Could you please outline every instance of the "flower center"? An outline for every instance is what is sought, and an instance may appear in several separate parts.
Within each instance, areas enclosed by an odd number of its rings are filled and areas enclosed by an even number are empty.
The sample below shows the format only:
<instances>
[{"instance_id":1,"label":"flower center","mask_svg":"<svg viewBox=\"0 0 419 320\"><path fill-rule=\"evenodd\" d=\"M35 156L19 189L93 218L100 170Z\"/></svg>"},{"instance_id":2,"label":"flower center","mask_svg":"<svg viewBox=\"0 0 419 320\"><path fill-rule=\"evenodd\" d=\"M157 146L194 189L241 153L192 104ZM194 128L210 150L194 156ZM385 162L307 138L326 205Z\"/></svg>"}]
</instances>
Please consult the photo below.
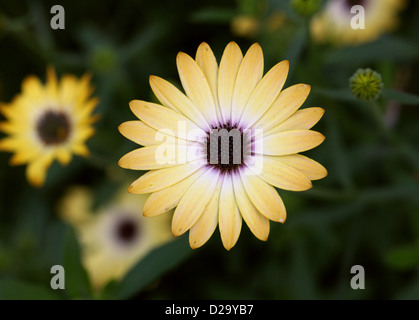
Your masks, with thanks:
<instances>
[{"instance_id":1,"label":"flower center","mask_svg":"<svg viewBox=\"0 0 419 320\"><path fill-rule=\"evenodd\" d=\"M62 143L66 141L70 135L71 129L71 125L70 120L67 114L61 111L48 110L40 117L38 121L36 126L36 130L40 138L44 144L49 145L57 145Z\"/></svg>"},{"instance_id":2,"label":"flower center","mask_svg":"<svg viewBox=\"0 0 419 320\"><path fill-rule=\"evenodd\" d=\"M115 228L115 236L118 242L124 245L128 245L132 243L135 239L137 239L139 231L138 224L133 218L130 218L126 217L124 218L118 222Z\"/></svg>"},{"instance_id":3,"label":"flower center","mask_svg":"<svg viewBox=\"0 0 419 320\"><path fill-rule=\"evenodd\" d=\"M207 139L206 143L207 147L207 164L215 167L222 172L232 172L238 169L243 165L247 150L249 150L250 142L247 136L241 129L229 124L225 124L217 128L211 129L207 134Z\"/></svg>"}]
</instances>

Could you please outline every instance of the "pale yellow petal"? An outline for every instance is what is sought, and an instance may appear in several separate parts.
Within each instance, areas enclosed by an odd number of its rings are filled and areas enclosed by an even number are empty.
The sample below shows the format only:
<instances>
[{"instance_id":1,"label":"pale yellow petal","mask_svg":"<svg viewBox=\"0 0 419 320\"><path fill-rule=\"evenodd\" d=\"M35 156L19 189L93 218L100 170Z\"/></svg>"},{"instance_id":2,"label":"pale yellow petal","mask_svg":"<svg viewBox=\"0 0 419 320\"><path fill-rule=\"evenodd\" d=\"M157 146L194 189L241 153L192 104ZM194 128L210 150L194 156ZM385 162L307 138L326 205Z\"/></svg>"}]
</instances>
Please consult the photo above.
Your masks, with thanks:
<instances>
[{"instance_id":1,"label":"pale yellow petal","mask_svg":"<svg viewBox=\"0 0 419 320\"><path fill-rule=\"evenodd\" d=\"M214 100L215 108L216 113L218 122L222 123L222 117L218 101L218 93L217 89L218 85L218 65L215 56L210 47L207 43L204 42L198 47L195 59L197 64L200 68L204 74L211 90L212 95Z\"/></svg>"},{"instance_id":2,"label":"pale yellow petal","mask_svg":"<svg viewBox=\"0 0 419 320\"><path fill-rule=\"evenodd\" d=\"M311 180L316 180L321 179L327 176L327 170L319 163L314 160L307 157L303 155L297 154L292 155L280 156L274 158L296 169L302 173L306 176Z\"/></svg>"},{"instance_id":3,"label":"pale yellow petal","mask_svg":"<svg viewBox=\"0 0 419 320\"><path fill-rule=\"evenodd\" d=\"M161 145L154 145L136 149L128 153L121 158L118 163L120 167L127 169L138 170L149 170L166 168L175 166L179 164L177 161L177 155L176 146L172 145L167 145L166 154L162 151L164 147Z\"/></svg>"},{"instance_id":4,"label":"pale yellow petal","mask_svg":"<svg viewBox=\"0 0 419 320\"><path fill-rule=\"evenodd\" d=\"M286 131L273 134L267 136L263 138L263 154L268 155L285 155L297 153L309 150L319 145L324 141L325 137L320 133L315 131L309 130L294 130L290 131Z\"/></svg>"},{"instance_id":5,"label":"pale yellow petal","mask_svg":"<svg viewBox=\"0 0 419 320\"><path fill-rule=\"evenodd\" d=\"M223 177L220 176L213 194L211 199L200 217L196 222L191 228L189 234L189 242L192 249L198 248L207 242L214 232L218 223L219 202L220 192L223 180Z\"/></svg>"},{"instance_id":6,"label":"pale yellow petal","mask_svg":"<svg viewBox=\"0 0 419 320\"><path fill-rule=\"evenodd\" d=\"M264 128L262 129L266 132L275 127L283 121L288 118L296 112L304 102L309 94L310 90L310 86L305 84L298 84L287 88L282 91L278 96L272 105L260 119L255 123L255 127Z\"/></svg>"},{"instance_id":7,"label":"pale yellow petal","mask_svg":"<svg viewBox=\"0 0 419 320\"><path fill-rule=\"evenodd\" d=\"M161 141L156 141L156 137L157 131L144 123L145 122L139 121L128 121L121 124L118 128L121 134L130 140L138 144L145 146L155 145L161 143Z\"/></svg>"},{"instance_id":8,"label":"pale yellow petal","mask_svg":"<svg viewBox=\"0 0 419 320\"><path fill-rule=\"evenodd\" d=\"M259 44L255 43L249 49L243 59L238 70L233 93L232 102L232 125L238 123L240 117L250 96L263 76L263 68L264 62L262 49Z\"/></svg>"},{"instance_id":9,"label":"pale yellow petal","mask_svg":"<svg viewBox=\"0 0 419 320\"><path fill-rule=\"evenodd\" d=\"M148 102L136 100L132 100L129 105L134 114L141 120L149 126L162 133L163 134L170 134L179 138L198 141L206 136L205 132L189 119L182 115L166 107L156 104Z\"/></svg>"},{"instance_id":10,"label":"pale yellow petal","mask_svg":"<svg viewBox=\"0 0 419 320\"><path fill-rule=\"evenodd\" d=\"M248 100L240 120L241 127L250 128L265 112L272 104L278 96L287 78L289 67L289 61L284 60L273 67L262 79L258 84Z\"/></svg>"},{"instance_id":11,"label":"pale yellow petal","mask_svg":"<svg viewBox=\"0 0 419 320\"><path fill-rule=\"evenodd\" d=\"M218 95L219 103L224 123L231 122L231 110L232 100L234 89L235 84L238 71L243 58L242 53L238 45L234 42L230 42L226 47L222 56L218 73Z\"/></svg>"},{"instance_id":12,"label":"pale yellow petal","mask_svg":"<svg viewBox=\"0 0 419 320\"><path fill-rule=\"evenodd\" d=\"M182 85L187 95L190 99L198 108L210 125L217 123L217 119L213 94L212 96L211 90L204 74L194 59L185 53L179 52L176 59L179 74Z\"/></svg>"},{"instance_id":13,"label":"pale yellow petal","mask_svg":"<svg viewBox=\"0 0 419 320\"><path fill-rule=\"evenodd\" d=\"M205 119L203 115L199 110L192 102L188 97L177 88L169 82L159 77L155 76L150 76L149 82L152 89L154 93L160 102L164 105L178 112L179 112L192 121L201 128L206 131L210 129L208 122Z\"/></svg>"},{"instance_id":14,"label":"pale yellow petal","mask_svg":"<svg viewBox=\"0 0 419 320\"><path fill-rule=\"evenodd\" d=\"M231 174L226 174L222 186L219 201L219 213L218 218L219 228L223 245L225 249L230 250L236 243L239 237L241 229L242 223L242 218L239 211L236 201L234 193L232 178Z\"/></svg>"},{"instance_id":15,"label":"pale yellow petal","mask_svg":"<svg viewBox=\"0 0 419 320\"><path fill-rule=\"evenodd\" d=\"M270 228L269 219L267 218L258 211L249 198L244 188L239 175L233 175L233 180L234 192L238 207L242 216L249 228L256 237L261 240L266 241L270 232Z\"/></svg>"},{"instance_id":16,"label":"pale yellow petal","mask_svg":"<svg viewBox=\"0 0 419 320\"><path fill-rule=\"evenodd\" d=\"M267 134L271 134L283 131L294 130L309 130L320 120L324 113L324 109L317 107L312 107L300 110L299 110L290 117L281 123L277 126L271 129Z\"/></svg>"},{"instance_id":17,"label":"pale yellow petal","mask_svg":"<svg viewBox=\"0 0 419 320\"><path fill-rule=\"evenodd\" d=\"M266 217L271 220L279 222L285 222L286 216L286 211L285 207L281 198L277 192L274 187L267 183L257 176L251 173L245 174L242 172L240 175L244 187L249 198L260 213L261 213Z\"/></svg>"},{"instance_id":18,"label":"pale yellow petal","mask_svg":"<svg viewBox=\"0 0 419 320\"><path fill-rule=\"evenodd\" d=\"M263 166L258 176L268 183L278 188L285 190L298 191L302 191L310 189L312 186L311 180L298 170L276 159L280 157L263 156L259 156L263 158Z\"/></svg>"},{"instance_id":19,"label":"pale yellow petal","mask_svg":"<svg viewBox=\"0 0 419 320\"><path fill-rule=\"evenodd\" d=\"M173 235L177 236L182 234L190 229L203 213L213 194L219 177L219 172L216 170L208 170L196 180L190 188L186 192L181 199L174 213L172 223L172 231Z\"/></svg>"},{"instance_id":20,"label":"pale yellow petal","mask_svg":"<svg viewBox=\"0 0 419 320\"><path fill-rule=\"evenodd\" d=\"M132 183L129 188L129 192L137 194L142 194L154 192L161 190L175 184L184 179L196 171L203 166L203 164L197 163L189 163L185 164L167 168L157 170L153 170L146 173Z\"/></svg>"},{"instance_id":21,"label":"pale yellow petal","mask_svg":"<svg viewBox=\"0 0 419 320\"><path fill-rule=\"evenodd\" d=\"M185 193L190 187L202 174L209 169L205 167L203 167L197 171L184 179L173 185L167 188L152 193L148 198L145 203L143 210L143 215L147 217L155 216L161 214L170 210L177 206L180 200Z\"/></svg>"}]
</instances>

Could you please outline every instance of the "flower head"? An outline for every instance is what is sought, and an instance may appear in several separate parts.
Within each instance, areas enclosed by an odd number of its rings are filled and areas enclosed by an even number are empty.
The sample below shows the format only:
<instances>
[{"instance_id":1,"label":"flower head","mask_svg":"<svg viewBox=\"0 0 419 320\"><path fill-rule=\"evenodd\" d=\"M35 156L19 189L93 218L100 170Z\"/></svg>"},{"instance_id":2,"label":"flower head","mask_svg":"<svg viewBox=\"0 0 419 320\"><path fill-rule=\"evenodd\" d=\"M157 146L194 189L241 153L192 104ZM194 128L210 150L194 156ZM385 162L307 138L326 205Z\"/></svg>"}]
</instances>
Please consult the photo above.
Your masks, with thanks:
<instances>
[{"instance_id":1,"label":"flower head","mask_svg":"<svg viewBox=\"0 0 419 320\"><path fill-rule=\"evenodd\" d=\"M383 85L382 79L380 74L374 71L369 68L364 69L358 69L356 72L349 80L350 87L354 96L359 99L366 100L376 100L380 95Z\"/></svg>"},{"instance_id":2,"label":"flower head","mask_svg":"<svg viewBox=\"0 0 419 320\"><path fill-rule=\"evenodd\" d=\"M289 65L288 61L281 61L263 76L263 53L259 44L253 44L244 56L236 43L230 42L225 49L219 65L210 47L205 42L199 46L195 59L180 51L177 57L177 66L185 94L168 82L156 76L150 76L150 86L162 105L136 100L130 102L130 108L141 121L127 121L118 128L124 136L135 142L144 146L125 155L119 161L120 167L137 170L151 170L131 184L129 192L141 194L151 193L142 210L145 216L156 216L176 207L172 222L172 233L177 236L189 231L189 239L192 249L201 246L209 239L218 225L224 247L229 250L234 246L239 237L243 218L257 239L266 240L269 234L269 220L284 222L286 218L285 206L274 187L297 191L306 190L312 187L311 180L323 178L328 173L320 164L298 153L315 147L324 141L324 135L310 130L322 117L324 110L320 108L309 108L297 111L309 94L310 85L298 84L282 90L287 76Z\"/></svg>"},{"instance_id":3,"label":"flower head","mask_svg":"<svg viewBox=\"0 0 419 320\"><path fill-rule=\"evenodd\" d=\"M57 79L54 70L50 68L47 73L47 82L44 86L37 77L29 76L23 81L21 93L17 95L11 103L0 105L0 111L6 117L6 121L0 123L0 130L10 135L0 141L0 150L13 152L14 154L11 160L11 165L27 164L26 174L29 182L36 187L44 184L47 170L55 158L63 165L70 163L73 154L86 156L89 152L84 142L93 134L94 130L91 125L96 119L91 114L97 104L97 99L90 97L92 89L89 84L89 76L85 75L79 80L71 75L64 76L60 83Z\"/></svg>"},{"instance_id":4,"label":"flower head","mask_svg":"<svg viewBox=\"0 0 419 320\"><path fill-rule=\"evenodd\" d=\"M258 33L260 29L260 22L256 17L249 15L239 15L234 18L231 23L231 27L232 33L238 36L243 37L249 37L249 38L253 37L258 34Z\"/></svg>"},{"instance_id":5,"label":"flower head","mask_svg":"<svg viewBox=\"0 0 419 320\"><path fill-rule=\"evenodd\" d=\"M352 44L356 45L375 40L383 33L393 30L396 26L398 22L397 14L404 6L405 0L327 0L324 9L313 17L311 24L311 33L314 39L319 42L331 42L338 45L343 45ZM352 28L352 22L354 18L357 22L357 15L364 20L363 28ZM364 15L358 10L356 6L362 6Z\"/></svg>"},{"instance_id":6,"label":"flower head","mask_svg":"<svg viewBox=\"0 0 419 320\"><path fill-rule=\"evenodd\" d=\"M92 211L93 197L92 191L85 187L72 187L62 200L59 210L62 218L73 226L80 241L82 252L82 260L94 288L98 290L102 288L111 280L117 280L121 278L142 258L153 249L172 239L169 216L162 216L155 219L145 219L137 208L143 205L147 197L143 195L139 197L126 193L126 187L107 203L96 210Z\"/></svg>"}]
</instances>

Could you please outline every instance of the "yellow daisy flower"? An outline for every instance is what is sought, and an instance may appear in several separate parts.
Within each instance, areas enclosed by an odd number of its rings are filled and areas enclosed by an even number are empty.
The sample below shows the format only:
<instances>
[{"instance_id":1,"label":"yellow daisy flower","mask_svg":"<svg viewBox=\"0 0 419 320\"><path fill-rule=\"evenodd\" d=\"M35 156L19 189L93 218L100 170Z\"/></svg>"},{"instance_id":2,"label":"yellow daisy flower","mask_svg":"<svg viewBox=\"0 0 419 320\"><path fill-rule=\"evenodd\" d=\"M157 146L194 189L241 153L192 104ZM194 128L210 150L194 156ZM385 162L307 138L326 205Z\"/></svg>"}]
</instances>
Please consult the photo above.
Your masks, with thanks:
<instances>
[{"instance_id":1,"label":"yellow daisy flower","mask_svg":"<svg viewBox=\"0 0 419 320\"><path fill-rule=\"evenodd\" d=\"M313 17L311 24L311 33L314 39L319 42L330 42L341 45L350 44L355 45L375 40L382 34L392 30L396 27L398 20L397 14L405 5L405 0L328 0L323 10ZM351 22L358 12L351 13L351 8L356 5L360 5L364 7L365 13L365 29L352 29Z\"/></svg>"},{"instance_id":2,"label":"yellow daisy flower","mask_svg":"<svg viewBox=\"0 0 419 320\"><path fill-rule=\"evenodd\" d=\"M170 215L164 215L155 219L145 219L137 207L145 205L146 196L138 197L126 192L126 187L110 202L96 211L91 210L93 204L91 191L85 187L72 187L62 201L59 209L61 217L75 228L82 250L82 261L93 287L98 291L110 281L120 279L142 258L153 249L173 238L170 231Z\"/></svg>"},{"instance_id":3,"label":"yellow daisy flower","mask_svg":"<svg viewBox=\"0 0 419 320\"><path fill-rule=\"evenodd\" d=\"M181 51L177 57L177 66L185 94L168 82L156 76L150 76L150 86L162 105L136 100L130 102L130 108L141 121L128 121L119 126L119 130L127 138L144 146L125 155L119 161L120 167L137 170L151 170L131 184L129 192L140 194L151 193L143 208L143 214L149 217L158 215L176 207L172 221L172 233L177 236L189 231L189 240L192 248L200 247L209 239L218 224L224 247L228 250L234 246L240 234L243 219L256 237L266 241L270 230L269 220L284 222L286 218L285 206L274 187L297 191L306 190L312 187L311 181L327 176L327 170L317 162L297 153L311 149L323 142L324 135L310 130L322 116L325 110L318 108L309 108L297 111L309 94L310 85L298 84L282 90L288 73L289 61L281 61L263 76L264 61L261 47L256 43L252 45L244 56L236 43L231 41L226 47L219 65L208 44L202 43L198 48L195 60Z\"/></svg>"},{"instance_id":4,"label":"yellow daisy flower","mask_svg":"<svg viewBox=\"0 0 419 320\"><path fill-rule=\"evenodd\" d=\"M84 142L95 132L91 125L96 119L91 114L98 102L97 98L90 98L92 90L89 84L90 78L87 74L79 80L72 75L65 75L59 83L53 68L48 68L47 73L47 82L44 86L36 76L29 76L22 82L22 92L15 97L10 104L1 104L0 112L6 117L6 121L0 122L0 129L10 136L0 140L0 150L13 152L14 154L10 161L12 165L28 164L26 170L27 179L34 186L43 186L47 170L55 158L63 165L69 164L73 153L78 155L87 156L89 152Z\"/></svg>"}]
</instances>

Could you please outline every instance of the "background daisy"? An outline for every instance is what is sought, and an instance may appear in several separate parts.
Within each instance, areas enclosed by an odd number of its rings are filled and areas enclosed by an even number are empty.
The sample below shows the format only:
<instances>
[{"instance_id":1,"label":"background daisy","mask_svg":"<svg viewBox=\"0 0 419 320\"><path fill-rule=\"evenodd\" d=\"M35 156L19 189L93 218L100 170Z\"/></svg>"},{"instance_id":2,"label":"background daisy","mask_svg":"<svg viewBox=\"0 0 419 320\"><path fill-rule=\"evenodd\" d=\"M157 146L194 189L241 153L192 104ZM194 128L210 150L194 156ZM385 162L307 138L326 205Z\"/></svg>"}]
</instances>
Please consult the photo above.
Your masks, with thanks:
<instances>
[{"instance_id":1,"label":"background daisy","mask_svg":"<svg viewBox=\"0 0 419 320\"><path fill-rule=\"evenodd\" d=\"M346 45L351 44L355 45L375 40L383 33L394 30L397 25L399 11L405 7L406 1L402 0L328 0L325 4L323 11L314 16L311 22L311 33L314 39L319 42L331 42L337 44ZM351 22L359 12L351 13L352 6L361 5L365 10L364 29L352 29Z\"/></svg>"},{"instance_id":2,"label":"background daisy","mask_svg":"<svg viewBox=\"0 0 419 320\"><path fill-rule=\"evenodd\" d=\"M74 75L66 75L58 82L54 69L49 68L47 74L47 81L44 86L36 76L29 76L22 82L22 92L16 96L10 104L1 104L0 112L6 117L6 121L0 122L0 130L8 134L7 138L0 140L0 150L11 152L15 153L9 162L13 165L27 164L26 175L29 182L34 186L42 186L45 182L47 170L55 159L63 165L67 165L74 154L85 156L90 154L84 142L95 132L92 125L96 118L91 114L99 101L95 98L91 98L92 89L89 83L90 76L86 75L79 80Z\"/></svg>"},{"instance_id":3,"label":"background daisy","mask_svg":"<svg viewBox=\"0 0 419 320\"><path fill-rule=\"evenodd\" d=\"M137 197L126 193L126 186L107 203L96 210L92 209L93 203L92 191L84 187L72 187L61 201L59 210L62 218L74 227L81 245L83 263L88 273L89 278L95 290L101 290L110 280L119 280L142 258L155 248L172 239L170 231L170 216L162 216L155 219L146 219L138 209L143 205L147 196Z\"/></svg>"}]
</instances>

